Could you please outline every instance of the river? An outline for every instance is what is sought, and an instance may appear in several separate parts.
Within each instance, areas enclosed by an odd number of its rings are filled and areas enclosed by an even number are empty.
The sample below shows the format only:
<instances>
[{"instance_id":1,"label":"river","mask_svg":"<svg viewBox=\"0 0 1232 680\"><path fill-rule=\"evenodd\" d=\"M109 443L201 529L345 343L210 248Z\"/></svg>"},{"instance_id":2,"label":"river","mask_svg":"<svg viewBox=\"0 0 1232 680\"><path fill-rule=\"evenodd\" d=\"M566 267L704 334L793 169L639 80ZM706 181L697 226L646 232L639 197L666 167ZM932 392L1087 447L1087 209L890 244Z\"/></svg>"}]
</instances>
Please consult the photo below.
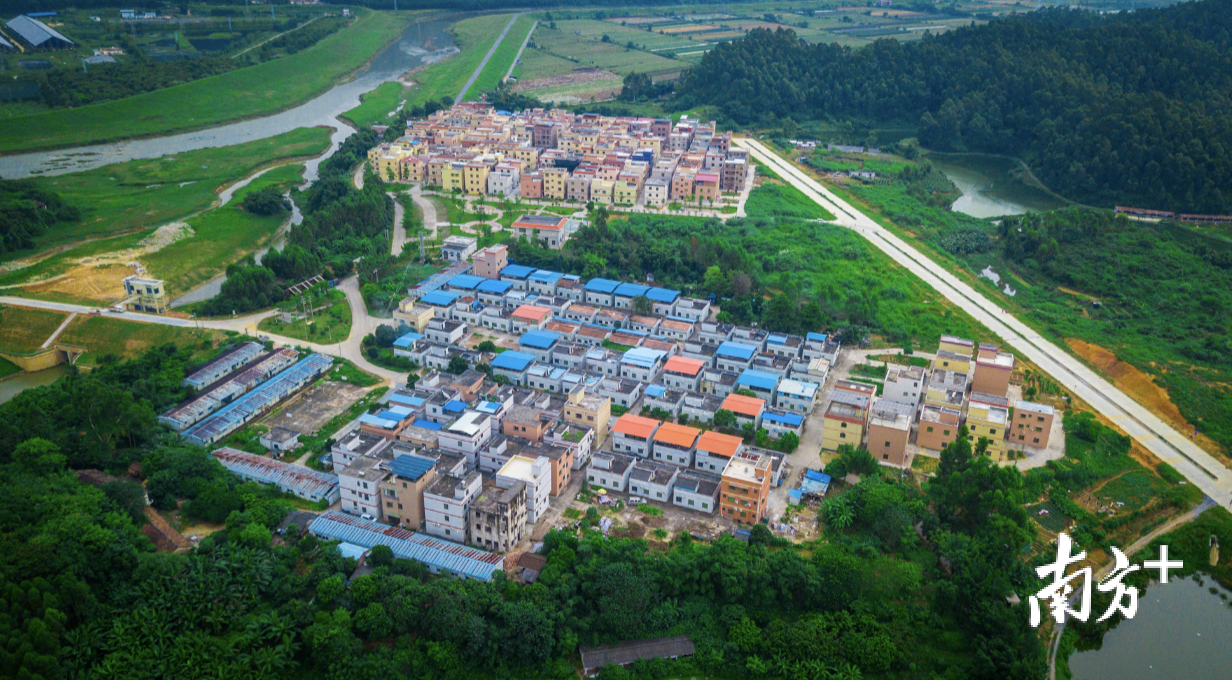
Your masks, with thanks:
<instances>
[{"instance_id":1,"label":"river","mask_svg":"<svg viewBox=\"0 0 1232 680\"><path fill-rule=\"evenodd\" d=\"M68 373L70 369L65 363L48 369L32 373L22 372L0 382L0 403L4 403L12 399L24 390L50 384Z\"/></svg>"},{"instance_id":2,"label":"river","mask_svg":"<svg viewBox=\"0 0 1232 680\"><path fill-rule=\"evenodd\" d=\"M382 83L398 79L412 69L440 61L459 52L447 30L451 21L434 20L411 23L398 40L388 46L348 81L305 103L280 113L199 131L169 136L45 152L0 157L0 178L13 179L36 175L56 175L80 171L131 160L155 158L204 148L229 146L275 136L297 128L321 126L334 128L331 149L321 157L308 162L305 179L310 181L316 178L317 166L354 130L337 120L338 116L359 105L360 95L369 92Z\"/></svg>"},{"instance_id":3,"label":"river","mask_svg":"<svg viewBox=\"0 0 1232 680\"><path fill-rule=\"evenodd\" d=\"M1001 157L973 154L952 154L930 153L927 157L937 169L941 170L962 192L962 196L953 203L952 210L979 218L992 217L1061 208L1067 205L1065 201L1036 186L1031 186L1015 176L1014 171L1020 167L1017 161Z\"/></svg>"},{"instance_id":4,"label":"river","mask_svg":"<svg viewBox=\"0 0 1232 680\"><path fill-rule=\"evenodd\" d=\"M1232 659L1228 650L1232 649L1232 611L1227 602L1207 589L1218 586L1210 577L1204 577L1204 586L1191 577L1172 581L1165 585L1152 585L1141 598L1135 618L1122 622L1104 635L1101 647L1097 650L1076 652L1068 661L1075 680L1213 680L1232 676Z\"/></svg>"}]
</instances>

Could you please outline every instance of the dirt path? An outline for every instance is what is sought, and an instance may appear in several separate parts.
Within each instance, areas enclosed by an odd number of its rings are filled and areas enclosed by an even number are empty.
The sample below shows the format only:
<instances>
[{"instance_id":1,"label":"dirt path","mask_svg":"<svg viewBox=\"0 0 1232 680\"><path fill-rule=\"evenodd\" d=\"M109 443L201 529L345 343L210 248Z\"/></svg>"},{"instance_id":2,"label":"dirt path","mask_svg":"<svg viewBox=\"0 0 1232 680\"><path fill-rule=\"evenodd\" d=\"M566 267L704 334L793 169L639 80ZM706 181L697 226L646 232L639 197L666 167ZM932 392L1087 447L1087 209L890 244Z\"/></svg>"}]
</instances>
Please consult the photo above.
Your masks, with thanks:
<instances>
[{"instance_id":1,"label":"dirt path","mask_svg":"<svg viewBox=\"0 0 1232 680\"><path fill-rule=\"evenodd\" d=\"M461 91L454 101L459 102L464 101L465 96L471 87L480 75L492 57L515 22L521 16L521 12L513 15L505 28L489 50L463 87Z\"/></svg>"},{"instance_id":2,"label":"dirt path","mask_svg":"<svg viewBox=\"0 0 1232 680\"><path fill-rule=\"evenodd\" d=\"M269 42L301 29L318 20L323 15L318 15L307 22L287 31L280 33L257 44L249 47L232 56L233 59L239 57L248 52L264 45Z\"/></svg>"}]
</instances>

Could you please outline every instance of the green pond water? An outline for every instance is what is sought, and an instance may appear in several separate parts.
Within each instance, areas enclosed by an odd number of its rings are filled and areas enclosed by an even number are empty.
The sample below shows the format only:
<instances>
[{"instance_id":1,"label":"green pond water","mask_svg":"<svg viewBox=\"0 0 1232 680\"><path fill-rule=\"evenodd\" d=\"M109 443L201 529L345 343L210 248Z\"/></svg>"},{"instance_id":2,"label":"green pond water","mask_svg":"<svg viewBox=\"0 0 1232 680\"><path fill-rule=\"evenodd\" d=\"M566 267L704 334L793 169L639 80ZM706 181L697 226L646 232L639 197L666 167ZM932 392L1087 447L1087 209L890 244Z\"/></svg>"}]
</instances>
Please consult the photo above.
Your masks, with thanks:
<instances>
[{"instance_id":1,"label":"green pond water","mask_svg":"<svg viewBox=\"0 0 1232 680\"><path fill-rule=\"evenodd\" d=\"M983 155L930 153L927 157L937 169L941 170L962 192L962 196L953 203L952 210L979 218L992 217L1056 209L1067 205L1064 201L1035 186L1029 185L1016 176L1015 171L1021 166L1011 159Z\"/></svg>"}]
</instances>

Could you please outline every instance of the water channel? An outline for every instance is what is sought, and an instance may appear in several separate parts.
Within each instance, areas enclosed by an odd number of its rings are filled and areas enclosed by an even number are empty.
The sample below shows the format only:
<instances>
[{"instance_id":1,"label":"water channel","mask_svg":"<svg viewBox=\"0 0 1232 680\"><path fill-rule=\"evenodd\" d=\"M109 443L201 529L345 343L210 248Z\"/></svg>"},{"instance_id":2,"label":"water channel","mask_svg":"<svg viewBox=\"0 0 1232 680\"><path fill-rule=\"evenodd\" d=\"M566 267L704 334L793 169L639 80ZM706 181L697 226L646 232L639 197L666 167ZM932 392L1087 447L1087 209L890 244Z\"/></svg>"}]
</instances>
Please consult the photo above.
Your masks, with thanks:
<instances>
[{"instance_id":1,"label":"water channel","mask_svg":"<svg viewBox=\"0 0 1232 680\"><path fill-rule=\"evenodd\" d=\"M1192 577L1171 581L1165 585L1152 585L1140 599L1136 615L1105 634L1100 649L1076 652L1068 662L1075 680L1210 680L1232 677L1232 659L1227 651L1232 648L1232 611L1227 602L1209 591L1210 587L1228 593L1208 577L1203 577L1204 585Z\"/></svg>"},{"instance_id":2,"label":"water channel","mask_svg":"<svg viewBox=\"0 0 1232 680\"><path fill-rule=\"evenodd\" d=\"M930 153L927 157L937 169L941 170L962 192L962 196L953 203L952 210L979 218L992 217L1055 209L1066 206L1065 201L1036 186L1029 185L1017 176L1016 172L1021 166L1017 161L1003 157L969 154L952 154Z\"/></svg>"},{"instance_id":3,"label":"water channel","mask_svg":"<svg viewBox=\"0 0 1232 680\"><path fill-rule=\"evenodd\" d=\"M452 22L437 20L411 23L397 41L388 46L350 80L301 105L274 115L229 124L205 130L155 138L120 142L61 150L0 157L0 178L13 179L37 175L55 175L81 171L130 160L155 158L204 148L228 146L271 137L302 127L327 126L335 129L330 152L308 163L305 179L313 181L320 161L328 157L354 130L337 120L338 116L359 105L361 95L374 89L382 83L398 79L412 69L438 62L459 52L447 30Z\"/></svg>"},{"instance_id":4,"label":"water channel","mask_svg":"<svg viewBox=\"0 0 1232 680\"><path fill-rule=\"evenodd\" d=\"M0 382L0 403L4 403L12 399L24 390L51 384L68 373L70 369L67 365L60 365L32 373L22 372Z\"/></svg>"}]
</instances>

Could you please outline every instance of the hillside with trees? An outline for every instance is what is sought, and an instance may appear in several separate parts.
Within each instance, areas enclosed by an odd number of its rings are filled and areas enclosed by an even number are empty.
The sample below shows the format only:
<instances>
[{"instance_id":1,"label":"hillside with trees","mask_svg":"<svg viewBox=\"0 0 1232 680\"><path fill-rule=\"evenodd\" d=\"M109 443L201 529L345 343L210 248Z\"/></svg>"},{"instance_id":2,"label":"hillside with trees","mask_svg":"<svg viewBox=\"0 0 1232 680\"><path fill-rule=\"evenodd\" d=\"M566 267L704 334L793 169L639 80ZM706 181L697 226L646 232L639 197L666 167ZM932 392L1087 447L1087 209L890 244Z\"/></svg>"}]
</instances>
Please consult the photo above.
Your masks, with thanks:
<instances>
[{"instance_id":1,"label":"hillside with trees","mask_svg":"<svg viewBox=\"0 0 1232 680\"><path fill-rule=\"evenodd\" d=\"M830 44L806 44L790 30L753 30L745 38L716 46L683 77L677 88L681 108L712 103L737 125L777 125L780 119L807 117L851 120L868 125L892 121L916 121L921 144L935 150L991 152L1022 157L1044 184L1074 200L1097 205L1128 204L1184 212L1232 214L1232 26L1232 0L1203 0L1161 9L1107 15L1057 8L1040 10L905 43L885 38L859 49Z\"/></svg>"}]
</instances>

